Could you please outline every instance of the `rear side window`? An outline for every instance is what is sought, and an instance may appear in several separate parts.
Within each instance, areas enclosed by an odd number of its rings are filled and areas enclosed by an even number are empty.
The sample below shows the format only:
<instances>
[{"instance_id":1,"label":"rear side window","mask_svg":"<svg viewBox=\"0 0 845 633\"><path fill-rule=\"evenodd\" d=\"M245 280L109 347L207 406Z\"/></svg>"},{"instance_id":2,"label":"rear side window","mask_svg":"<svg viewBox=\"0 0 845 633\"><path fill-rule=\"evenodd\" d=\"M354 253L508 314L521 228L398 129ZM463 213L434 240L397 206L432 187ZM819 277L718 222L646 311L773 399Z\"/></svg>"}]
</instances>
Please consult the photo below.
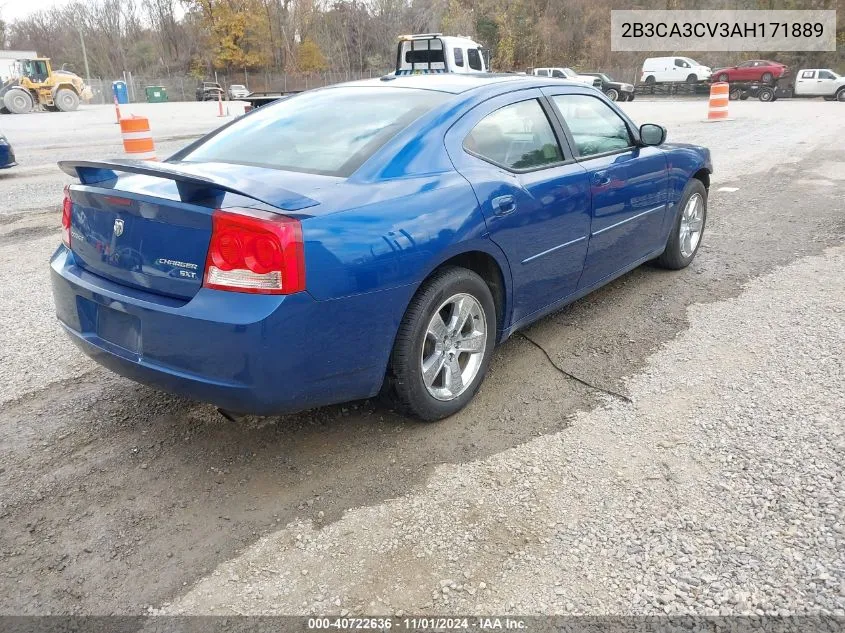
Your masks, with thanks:
<instances>
[{"instance_id":1,"label":"rear side window","mask_svg":"<svg viewBox=\"0 0 845 633\"><path fill-rule=\"evenodd\" d=\"M467 49L467 55L469 67L473 70L480 71L482 70L482 66L481 55L477 49Z\"/></svg>"},{"instance_id":2,"label":"rear side window","mask_svg":"<svg viewBox=\"0 0 845 633\"><path fill-rule=\"evenodd\" d=\"M802 78L813 78L815 75L815 71L804 71L802 74Z\"/></svg>"},{"instance_id":3,"label":"rear side window","mask_svg":"<svg viewBox=\"0 0 845 633\"><path fill-rule=\"evenodd\" d=\"M307 92L261 108L210 137L184 156L176 155L177 159L194 162L207 161L259 166L308 173L347 177L384 144L416 119L453 96L449 94L435 91L393 88L367 88L345 87Z\"/></svg>"},{"instance_id":4,"label":"rear side window","mask_svg":"<svg viewBox=\"0 0 845 633\"><path fill-rule=\"evenodd\" d=\"M454 48L454 62L457 67L464 67L464 62L463 49L459 48Z\"/></svg>"},{"instance_id":5,"label":"rear side window","mask_svg":"<svg viewBox=\"0 0 845 633\"><path fill-rule=\"evenodd\" d=\"M514 170L534 169L563 161L561 150L551 126L542 108L535 98L504 107L488 115L477 124L464 141L464 147L467 151L495 164Z\"/></svg>"},{"instance_id":6,"label":"rear side window","mask_svg":"<svg viewBox=\"0 0 845 633\"><path fill-rule=\"evenodd\" d=\"M549 73L548 69L537 69L535 73L536 76L548 77Z\"/></svg>"},{"instance_id":7,"label":"rear side window","mask_svg":"<svg viewBox=\"0 0 845 633\"><path fill-rule=\"evenodd\" d=\"M604 102L594 97L586 95L554 95L553 101L560 112L572 135L579 156L584 157L626 149L632 145L630 133L624 120Z\"/></svg>"}]
</instances>

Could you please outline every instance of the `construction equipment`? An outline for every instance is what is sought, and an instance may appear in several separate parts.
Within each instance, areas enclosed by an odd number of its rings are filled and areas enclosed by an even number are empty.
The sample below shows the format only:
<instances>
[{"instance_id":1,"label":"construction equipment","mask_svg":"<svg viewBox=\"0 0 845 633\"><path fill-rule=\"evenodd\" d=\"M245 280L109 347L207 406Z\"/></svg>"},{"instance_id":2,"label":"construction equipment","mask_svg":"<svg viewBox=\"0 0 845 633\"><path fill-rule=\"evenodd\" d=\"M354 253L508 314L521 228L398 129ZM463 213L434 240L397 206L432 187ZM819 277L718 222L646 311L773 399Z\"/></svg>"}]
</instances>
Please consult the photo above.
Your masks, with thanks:
<instances>
[{"instance_id":1,"label":"construction equipment","mask_svg":"<svg viewBox=\"0 0 845 633\"><path fill-rule=\"evenodd\" d=\"M10 66L10 71L0 90L0 113L22 114L37 109L68 112L78 109L80 99L89 100L92 95L90 87L86 86L81 77L69 71L53 71L49 58L15 59Z\"/></svg>"}]
</instances>

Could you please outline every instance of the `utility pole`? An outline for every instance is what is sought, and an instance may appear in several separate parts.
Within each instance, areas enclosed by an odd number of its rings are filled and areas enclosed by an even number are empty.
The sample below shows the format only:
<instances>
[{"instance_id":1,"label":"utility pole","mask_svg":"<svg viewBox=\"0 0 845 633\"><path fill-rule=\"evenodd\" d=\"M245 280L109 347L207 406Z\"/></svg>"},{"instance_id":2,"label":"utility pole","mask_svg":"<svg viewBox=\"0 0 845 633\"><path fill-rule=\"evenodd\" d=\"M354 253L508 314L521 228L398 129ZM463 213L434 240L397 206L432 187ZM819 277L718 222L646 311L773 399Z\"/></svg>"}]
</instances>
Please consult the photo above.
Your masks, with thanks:
<instances>
[{"instance_id":1,"label":"utility pole","mask_svg":"<svg viewBox=\"0 0 845 633\"><path fill-rule=\"evenodd\" d=\"M90 73L88 61L87 57L87 53L83 34L81 28L76 27L79 33L82 51L84 62L86 77L86 82L90 87Z\"/></svg>"}]
</instances>

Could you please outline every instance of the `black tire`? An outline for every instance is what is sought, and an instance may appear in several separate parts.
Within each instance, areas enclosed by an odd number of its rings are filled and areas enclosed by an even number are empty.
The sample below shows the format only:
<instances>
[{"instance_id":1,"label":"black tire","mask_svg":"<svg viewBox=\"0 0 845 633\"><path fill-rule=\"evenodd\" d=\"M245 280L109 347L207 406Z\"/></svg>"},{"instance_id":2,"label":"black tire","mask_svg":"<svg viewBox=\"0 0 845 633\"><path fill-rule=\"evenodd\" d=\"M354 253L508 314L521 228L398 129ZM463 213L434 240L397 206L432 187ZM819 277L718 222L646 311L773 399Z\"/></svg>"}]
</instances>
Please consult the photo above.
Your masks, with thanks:
<instances>
[{"instance_id":1,"label":"black tire","mask_svg":"<svg viewBox=\"0 0 845 633\"><path fill-rule=\"evenodd\" d=\"M426 421L435 421L448 417L465 407L474 396L484 378L492 358L496 337L497 319L494 301L489 288L481 277L469 269L449 266L436 271L420 288L410 302L398 331L391 356L383 394L405 412ZM421 362L423 355L428 325L439 308L450 298L459 293L465 293L473 297L481 306L486 324L486 340L480 365L473 379L458 396L450 400L440 400L430 394L424 383Z\"/></svg>"},{"instance_id":2,"label":"black tire","mask_svg":"<svg viewBox=\"0 0 845 633\"><path fill-rule=\"evenodd\" d=\"M836 100L840 102L845 102L845 87L840 89L839 90L835 96Z\"/></svg>"},{"instance_id":3,"label":"black tire","mask_svg":"<svg viewBox=\"0 0 845 633\"><path fill-rule=\"evenodd\" d=\"M758 95L758 99L762 102L769 102L774 101L775 97L774 91L770 88L764 87L759 90Z\"/></svg>"},{"instance_id":4,"label":"black tire","mask_svg":"<svg viewBox=\"0 0 845 633\"><path fill-rule=\"evenodd\" d=\"M836 97L832 96L825 96L822 98L826 101L835 101L836 99Z\"/></svg>"},{"instance_id":5,"label":"black tire","mask_svg":"<svg viewBox=\"0 0 845 633\"><path fill-rule=\"evenodd\" d=\"M635 93L632 92L628 94L627 101L633 101L635 97Z\"/></svg>"},{"instance_id":6,"label":"black tire","mask_svg":"<svg viewBox=\"0 0 845 633\"><path fill-rule=\"evenodd\" d=\"M653 75L649 75L645 80L645 83L649 85L653 85L656 81L654 76Z\"/></svg>"},{"instance_id":7,"label":"black tire","mask_svg":"<svg viewBox=\"0 0 845 633\"><path fill-rule=\"evenodd\" d=\"M63 112L68 112L75 111L79 105L79 96L72 90L66 88L62 88L57 91L54 97L54 103L56 108Z\"/></svg>"},{"instance_id":8,"label":"black tire","mask_svg":"<svg viewBox=\"0 0 845 633\"><path fill-rule=\"evenodd\" d=\"M728 82L729 80L729 78L727 74L721 73L717 79L717 81L722 82Z\"/></svg>"},{"instance_id":9,"label":"black tire","mask_svg":"<svg viewBox=\"0 0 845 633\"><path fill-rule=\"evenodd\" d=\"M29 112L33 109L34 103L30 93L23 89L18 88L14 88L7 91L3 96L3 105L10 113L17 114L24 114Z\"/></svg>"},{"instance_id":10,"label":"black tire","mask_svg":"<svg viewBox=\"0 0 845 633\"><path fill-rule=\"evenodd\" d=\"M687 76L686 81L686 82L690 84L694 84L698 82L698 78L696 74L691 74Z\"/></svg>"},{"instance_id":11,"label":"black tire","mask_svg":"<svg viewBox=\"0 0 845 633\"><path fill-rule=\"evenodd\" d=\"M761 82L766 83L770 83L773 81L773 77L772 73L768 72L765 72L761 77Z\"/></svg>"},{"instance_id":12,"label":"black tire","mask_svg":"<svg viewBox=\"0 0 845 633\"><path fill-rule=\"evenodd\" d=\"M692 178L687 184L676 208L676 217L664 251L655 261L661 267L672 270L679 270L688 266L693 260L701 244L706 226L707 212L707 190L700 180ZM680 232L683 209L692 196L699 194L704 204L701 233L694 250L686 256L682 252L680 240Z\"/></svg>"},{"instance_id":13,"label":"black tire","mask_svg":"<svg viewBox=\"0 0 845 633\"><path fill-rule=\"evenodd\" d=\"M745 101L743 100L747 100L749 97L750 96L748 92L742 91L741 92L739 99Z\"/></svg>"},{"instance_id":14,"label":"black tire","mask_svg":"<svg viewBox=\"0 0 845 633\"><path fill-rule=\"evenodd\" d=\"M738 88L735 88L730 91L729 96L729 100L739 100L742 96L742 90Z\"/></svg>"},{"instance_id":15,"label":"black tire","mask_svg":"<svg viewBox=\"0 0 845 633\"><path fill-rule=\"evenodd\" d=\"M619 93L616 89L610 88L609 89L605 91L606 96L612 101L616 101L620 99L620 97Z\"/></svg>"}]
</instances>

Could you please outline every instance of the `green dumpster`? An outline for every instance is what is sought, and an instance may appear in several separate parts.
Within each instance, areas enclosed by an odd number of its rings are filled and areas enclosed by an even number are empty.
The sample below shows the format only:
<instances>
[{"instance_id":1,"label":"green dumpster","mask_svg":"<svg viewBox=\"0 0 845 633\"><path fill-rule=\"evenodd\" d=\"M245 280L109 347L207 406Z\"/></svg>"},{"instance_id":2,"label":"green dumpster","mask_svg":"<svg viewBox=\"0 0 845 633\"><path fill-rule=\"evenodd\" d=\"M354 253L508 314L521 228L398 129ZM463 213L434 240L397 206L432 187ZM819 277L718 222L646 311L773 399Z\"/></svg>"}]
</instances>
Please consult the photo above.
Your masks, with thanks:
<instances>
[{"instance_id":1,"label":"green dumpster","mask_svg":"<svg viewBox=\"0 0 845 633\"><path fill-rule=\"evenodd\" d=\"M152 103L168 102L167 92L165 88L161 86L147 86L145 89L147 102Z\"/></svg>"}]
</instances>

